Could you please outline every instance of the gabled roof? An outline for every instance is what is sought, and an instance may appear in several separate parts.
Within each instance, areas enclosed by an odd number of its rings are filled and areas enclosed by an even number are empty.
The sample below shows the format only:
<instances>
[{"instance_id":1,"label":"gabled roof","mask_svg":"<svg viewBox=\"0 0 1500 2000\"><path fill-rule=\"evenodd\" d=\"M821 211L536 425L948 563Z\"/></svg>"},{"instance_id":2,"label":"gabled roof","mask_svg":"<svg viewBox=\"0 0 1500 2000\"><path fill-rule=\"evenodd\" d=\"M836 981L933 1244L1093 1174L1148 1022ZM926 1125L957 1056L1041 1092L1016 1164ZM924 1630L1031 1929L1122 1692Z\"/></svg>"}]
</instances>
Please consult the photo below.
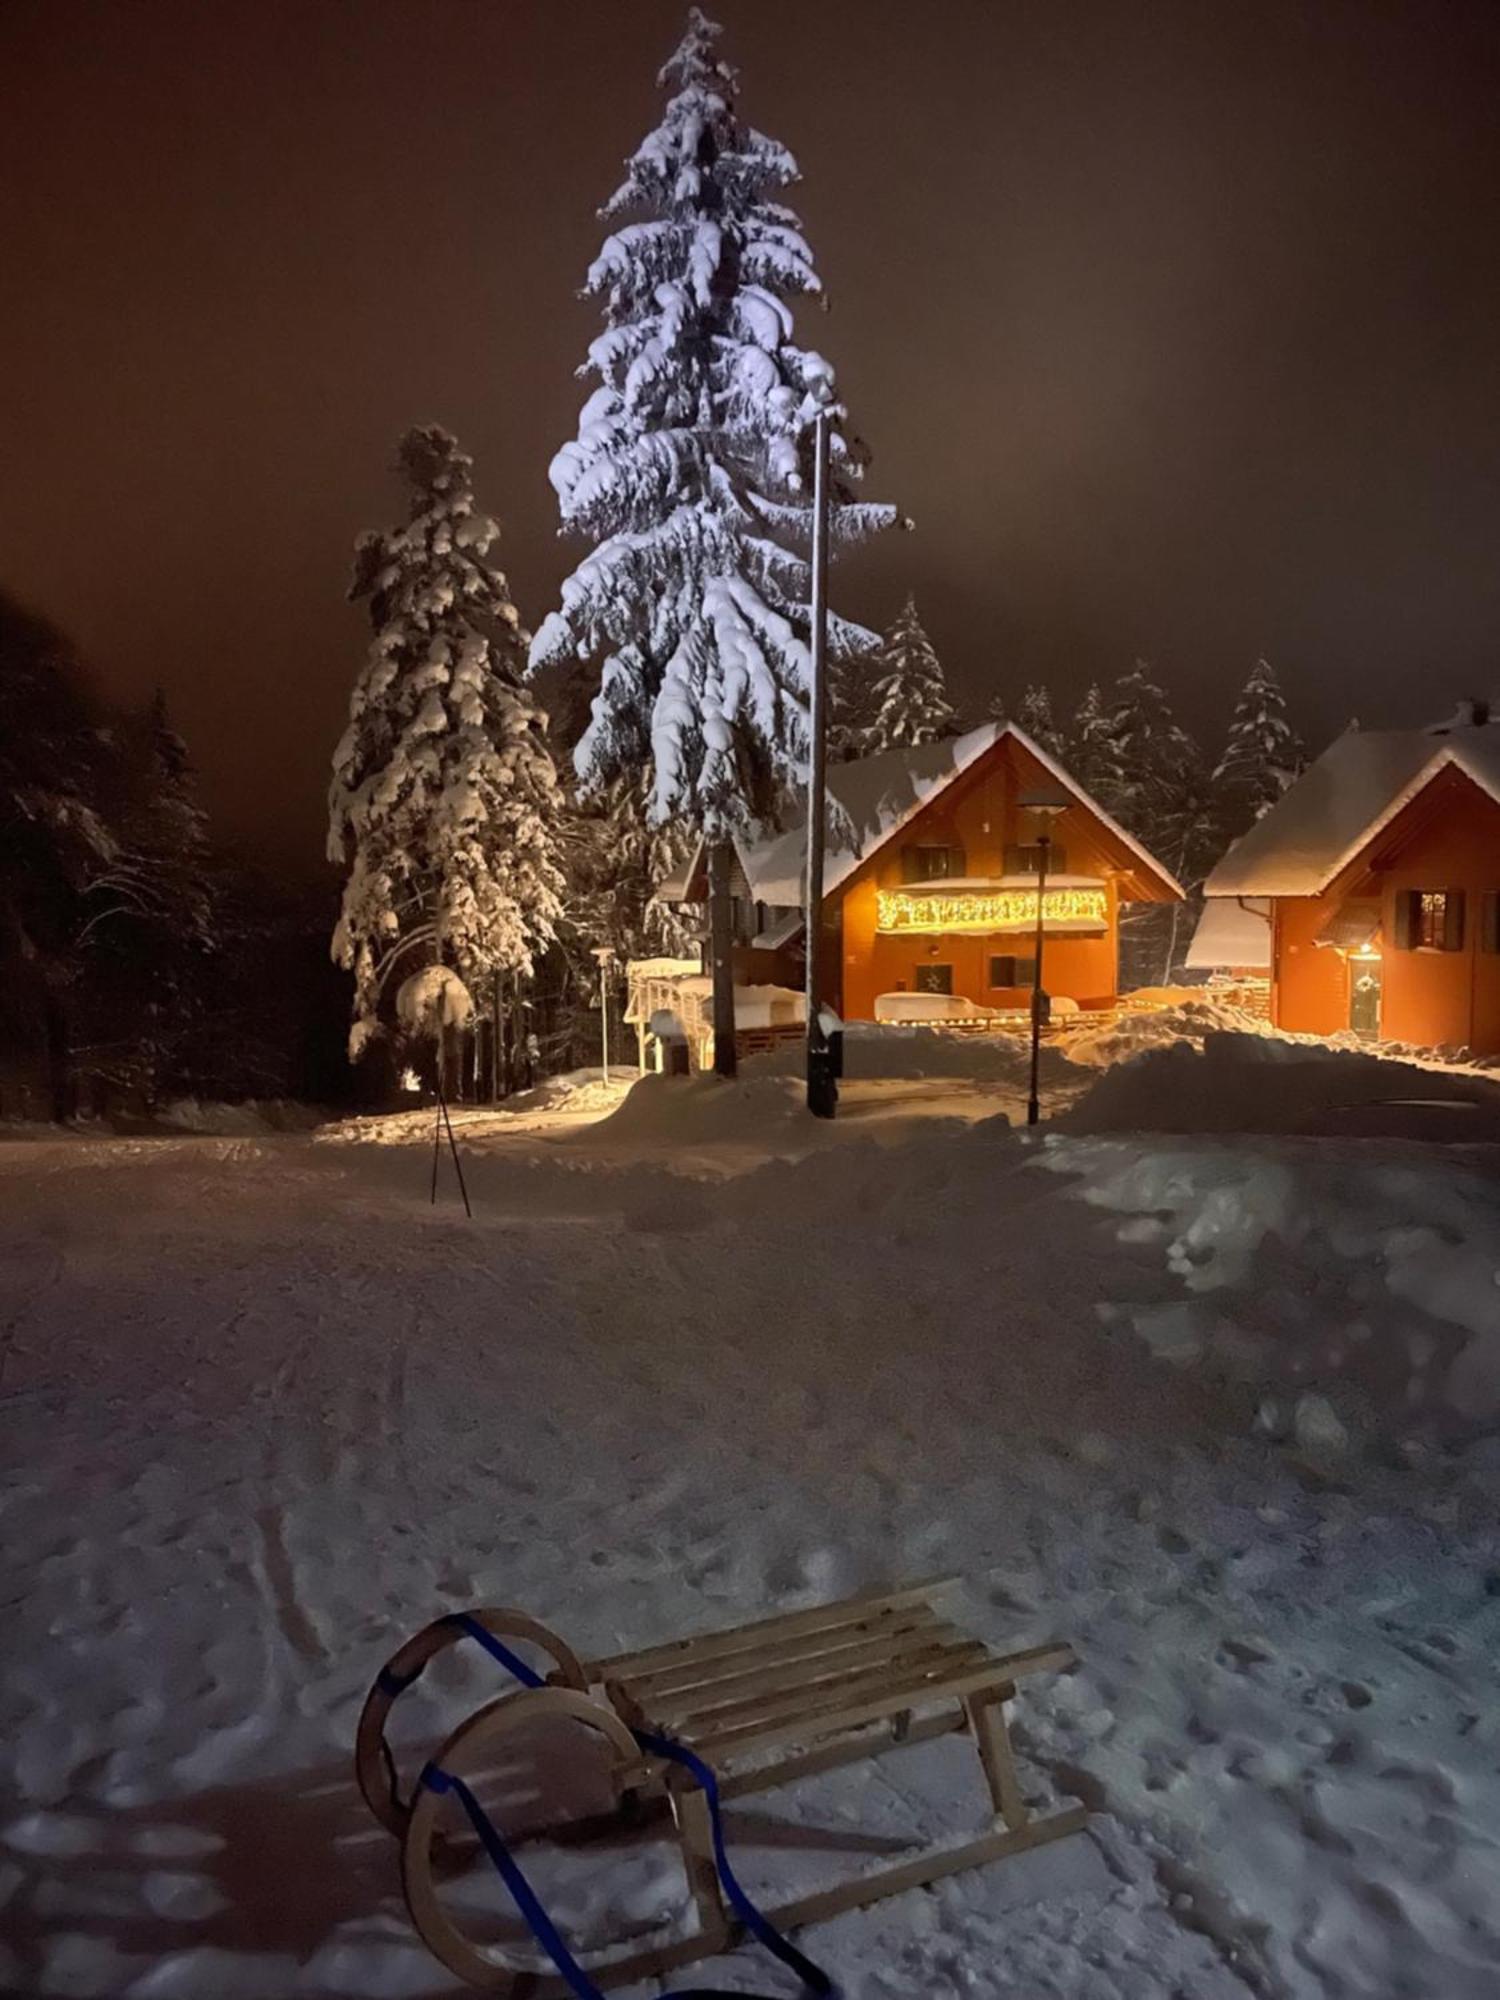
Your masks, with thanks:
<instances>
[{"instance_id":1,"label":"gabled roof","mask_svg":"<svg viewBox=\"0 0 1500 2000\"><path fill-rule=\"evenodd\" d=\"M987 723L960 736L828 767L827 780L831 803L825 859L825 895L833 892L874 852L882 846L988 752L1008 736L1038 762L1059 787L1087 809L1139 865L1144 876L1178 898L1183 889L1162 865L1099 806L1067 771L1013 722ZM805 820L759 842L741 838L735 843L752 897L758 902L789 907L802 905L806 863ZM699 868L699 855L656 892L664 900L686 900Z\"/></svg>"},{"instance_id":2,"label":"gabled roof","mask_svg":"<svg viewBox=\"0 0 1500 2000\"><path fill-rule=\"evenodd\" d=\"M1222 968L1270 969L1271 905L1267 899L1206 899L1184 962L1187 969L1210 970Z\"/></svg>"},{"instance_id":3,"label":"gabled roof","mask_svg":"<svg viewBox=\"0 0 1500 2000\"><path fill-rule=\"evenodd\" d=\"M1437 734L1421 731L1363 732L1351 729L1341 736L1230 849L1203 884L1206 896L1309 896L1321 893L1414 797L1446 768L1456 768L1500 803L1500 726L1488 725Z\"/></svg>"}]
</instances>

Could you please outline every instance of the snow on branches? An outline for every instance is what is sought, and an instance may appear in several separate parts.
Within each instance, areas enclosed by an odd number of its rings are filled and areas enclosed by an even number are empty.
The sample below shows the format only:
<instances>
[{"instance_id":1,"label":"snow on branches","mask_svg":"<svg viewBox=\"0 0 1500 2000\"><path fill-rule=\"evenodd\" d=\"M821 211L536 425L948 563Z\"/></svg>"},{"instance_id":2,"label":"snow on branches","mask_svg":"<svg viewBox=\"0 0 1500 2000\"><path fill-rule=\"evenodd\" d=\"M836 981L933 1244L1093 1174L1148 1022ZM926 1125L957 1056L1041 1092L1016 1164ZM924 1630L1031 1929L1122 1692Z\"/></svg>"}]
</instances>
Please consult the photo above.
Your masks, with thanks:
<instances>
[{"instance_id":1,"label":"snow on branches","mask_svg":"<svg viewBox=\"0 0 1500 2000\"><path fill-rule=\"evenodd\" d=\"M1304 760L1301 741L1287 716L1285 698L1273 667L1263 657L1256 662L1244 686L1231 719L1225 748L1211 777L1221 802L1226 837L1237 836L1271 807L1301 770Z\"/></svg>"},{"instance_id":2,"label":"snow on branches","mask_svg":"<svg viewBox=\"0 0 1500 2000\"><path fill-rule=\"evenodd\" d=\"M629 159L625 180L601 213L615 226L589 270L585 291L600 302L605 324L581 372L598 378L576 430L550 467L564 526L595 544L563 586L561 607L545 620L530 651L533 670L575 657L601 661L600 685L574 760L587 787L650 764L654 819L683 818L714 837L774 810L777 791L800 776L805 763L810 666L807 645L810 429L820 408L842 418L829 363L793 342L789 300L821 289L797 216L775 197L799 176L791 154L738 118L735 74L716 51L720 29L693 8L686 36L658 79L669 94L661 122ZM831 445L834 537L849 542L895 522L894 509L854 503L851 482L863 471L863 449L835 425ZM831 619L830 648L843 654L873 643L873 634Z\"/></svg>"},{"instance_id":3,"label":"snow on branches","mask_svg":"<svg viewBox=\"0 0 1500 2000\"><path fill-rule=\"evenodd\" d=\"M873 676L868 696L872 717L864 736L864 754L873 754L899 747L929 743L957 733L958 719L947 693L942 666L920 620L911 594L886 634L869 670Z\"/></svg>"},{"instance_id":4,"label":"snow on branches","mask_svg":"<svg viewBox=\"0 0 1500 2000\"><path fill-rule=\"evenodd\" d=\"M411 492L406 526L359 539L349 596L368 603L375 636L351 699L349 724L334 754L328 854L349 870L332 955L356 976L352 1057L376 1034L382 993L396 966L449 965L468 983L494 970L530 971L535 953L551 939L560 911L561 875L555 858L560 796L541 711L523 681L525 635L503 574L487 560L499 526L474 510L471 461L448 432L434 426L410 430L401 442L398 464Z\"/></svg>"}]
</instances>

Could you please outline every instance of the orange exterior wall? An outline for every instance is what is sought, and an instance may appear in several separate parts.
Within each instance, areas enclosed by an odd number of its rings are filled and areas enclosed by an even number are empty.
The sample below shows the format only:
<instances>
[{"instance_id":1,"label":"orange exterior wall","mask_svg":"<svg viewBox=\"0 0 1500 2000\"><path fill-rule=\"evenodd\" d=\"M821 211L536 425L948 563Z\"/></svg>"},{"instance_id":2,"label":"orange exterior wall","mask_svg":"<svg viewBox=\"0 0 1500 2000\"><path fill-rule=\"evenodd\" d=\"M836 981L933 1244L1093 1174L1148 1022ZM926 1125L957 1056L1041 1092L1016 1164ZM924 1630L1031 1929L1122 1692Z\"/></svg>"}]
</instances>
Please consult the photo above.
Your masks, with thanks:
<instances>
[{"instance_id":1,"label":"orange exterior wall","mask_svg":"<svg viewBox=\"0 0 1500 2000\"><path fill-rule=\"evenodd\" d=\"M1393 824L1332 891L1319 898L1277 899L1275 912L1273 1018L1277 1025L1295 1032L1329 1033L1348 1026L1348 966L1343 954L1311 942L1326 921L1351 894L1378 896L1383 917L1381 1038L1426 1046L1465 1046L1482 1053L1500 1053L1500 955L1480 949L1483 893L1500 888L1500 806L1457 772L1439 778ZM1460 889L1465 892L1464 945L1458 952L1395 949L1395 900L1402 891Z\"/></svg>"},{"instance_id":2,"label":"orange exterior wall","mask_svg":"<svg viewBox=\"0 0 1500 2000\"><path fill-rule=\"evenodd\" d=\"M1314 940L1345 899L1344 891L1313 898L1280 898L1275 900L1272 944L1273 958L1272 1018L1275 1024L1292 1032L1327 1035L1349 1027L1349 984L1346 958L1340 951L1314 945Z\"/></svg>"},{"instance_id":3,"label":"orange exterior wall","mask_svg":"<svg viewBox=\"0 0 1500 2000\"><path fill-rule=\"evenodd\" d=\"M915 844L956 845L964 850L966 875L992 878L1003 874L1005 846L1022 839L1029 829L1015 803L1018 791L1046 778L1040 767L1021 768L1021 753L1009 743L921 811L868 860L834 899L842 904L842 1013L847 1019L872 1020L877 996L900 989L915 990L917 967L931 963L953 964L953 991L989 1008L1029 1007L1030 989L988 987L988 958L994 954L1033 955L1034 931L1012 931L990 934L880 934L876 928L878 889L902 887L902 847ZM1042 979L1048 992L1095 1006L1107 1005L1116 997L1118 978L1117 912L1113 861L1092 833L1087 808L1077 805L1061 818L1054 835L1065 851L1067 873L1097 876L1107 883L1108 918L1105 932L1097 937L1047 936Z\"/></svg>"}]
</instances>

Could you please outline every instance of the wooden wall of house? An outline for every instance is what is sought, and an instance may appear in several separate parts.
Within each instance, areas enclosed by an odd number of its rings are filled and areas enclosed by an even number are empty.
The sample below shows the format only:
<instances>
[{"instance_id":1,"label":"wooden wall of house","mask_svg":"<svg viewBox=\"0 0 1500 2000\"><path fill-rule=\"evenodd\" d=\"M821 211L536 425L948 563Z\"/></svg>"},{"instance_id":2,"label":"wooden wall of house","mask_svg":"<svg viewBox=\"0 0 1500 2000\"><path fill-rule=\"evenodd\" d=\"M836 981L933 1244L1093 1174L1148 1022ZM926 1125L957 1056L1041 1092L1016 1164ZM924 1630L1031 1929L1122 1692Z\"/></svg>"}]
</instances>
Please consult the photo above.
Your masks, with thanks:
<instances>
[{"instance_id":1,"label":"wooden wall of house","mask_svg":"<svg viewBox=\"0 0 1500 2000\"><path fill-rule=\"evenodd\" d=\"M1029 991L988 985L989 961L993 955L1032 956L1031 932L940 936L877 932L877 891L903 885L902 847L929 844L962 848L967 876L993 878L1004 873L1005 847L1031 834L1015 803L1019 790L1048 781L1046 773L1010 743L999 758L983 758L975 770L949 787L855 873L842 892L842 1010L846 1019L872 1019L877 996L900 989L915 990L918 967L935 961L953 965L953 991L990 1008L1029 1006ZM1044 983L1049 991L1095 1007L1109 1004L1117 994L1118 962L1114 861L1091 831L1086 810L1076 806L1060 819L1053 835L1065 852L1067 873L1097 876L1108 883L1108 922L1099 937L1048 937L1045 948Z\"/></svg>"},{"instance_id":2,"label":"wooden wall of house","mask_svg":"<svg viewBox=\"0 0 1500 2000\"><path fill-rule=\"evenodd\" d=\"M1382 927L1385 941L1382 1033L1385 1038L1426 1045L1464 1045L1487 1052L1500 1051L1500 954L1483 949L1482 921L1484 892L1500 890L1500 806L1456 773L1430 788L1438 796L1403 837L1381 869ZM1464 893L1463 944L1457 951L1395 949L1397 897L1404 891L1458 889Z\"/></svg>"},{"instance_id":3,"label":"wooden wall of house","mask_svg":"<svg viewBox=\"0 0 1500 2000\"><path fill-rule=\"evenodd\" d=\"M1319 897L1279 898L1275 900L1272 945L1272 1018L1276 1025L1294 1033L1332 1034L1349 1026L1349 985L1346 959L1341 952L1314 942L1345 900L1345 892L1339 891Z\"/></svg>"},{"instance_id":4,"label":"wooden wall of house","mask_svg":"<svg viewBox=\"0 0 1500 2000\"><path fill-rule=\"evenodd\" d=\"M1426 1046L1466 1046L1483 1053L1500 1053L1500 952L1485 949L1484 898L1500 888L1500 806L1458 772L1441 775L1378 839L1358 871L1351 870L1333 890L1319 898L1277 899L1272 1017L1278 1026L1295 1032L1331 1033L1349 1026L1349 968L1342 954L1312 942L1324 925L1350 895L1378 897L1381 908L1383 992L1381 1038ZM1464 896L1463 942L1459 950L1401 949L1396 905L1403 892L1458 889Z\"/></svg>"}]
</instances>

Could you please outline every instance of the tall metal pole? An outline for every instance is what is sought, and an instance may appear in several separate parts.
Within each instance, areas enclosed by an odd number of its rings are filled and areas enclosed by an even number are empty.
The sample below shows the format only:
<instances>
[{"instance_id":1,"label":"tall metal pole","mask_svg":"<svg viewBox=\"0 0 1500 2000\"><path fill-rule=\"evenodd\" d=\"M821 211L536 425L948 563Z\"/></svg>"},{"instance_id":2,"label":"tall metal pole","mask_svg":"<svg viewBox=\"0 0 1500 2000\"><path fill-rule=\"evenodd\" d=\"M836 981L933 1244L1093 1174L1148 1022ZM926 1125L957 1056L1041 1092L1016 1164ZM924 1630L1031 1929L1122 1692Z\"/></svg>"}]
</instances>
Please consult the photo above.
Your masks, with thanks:
<instances>
[{"instance_id":1,"label":"tall metal pole","mask_svg":"<svg viewBox=\"0 0 1500 2000\"><path fill-rule=\"evenodd\" d=\"M1030 1085L1027 1109L1027 1126L1035 1126L1039 1121L1039 1061L1041 1016L1043 1001L1044 902L1050 843L1050 836L1044 828L1039 837L1039 857L1034 978L1032 1002L1030 1069Z\"/></svg>"},{"instance_id":2,"label":"tall metal pole","mask_svg":"<svg viewBox=\"0 0 1500 2000\"><path fill-rule=\"evenodd\" d=\"M826 819L827 620L829 417L824 411L815 418L813 520L811 563L811 641L810 738L805 905L807 1077L807 1105L815 1115L832 1116L837 1096L830 1055L821 1024L825 825Z\"/></svg>"},{"instance_id":3,"label":"tall metal pole","mask_svg":"<svg viewBox=\"0 0 1500 2000\"><path fill-rule=\"evenodd\" d=\"M599 990L601 1014L602 1068L602 1082L607 1085L610 1081L609 1058L609 1003L608 968L612 954L608 947L595 949L594 955L599 967Z\"/></svg>"}]
</instances>

